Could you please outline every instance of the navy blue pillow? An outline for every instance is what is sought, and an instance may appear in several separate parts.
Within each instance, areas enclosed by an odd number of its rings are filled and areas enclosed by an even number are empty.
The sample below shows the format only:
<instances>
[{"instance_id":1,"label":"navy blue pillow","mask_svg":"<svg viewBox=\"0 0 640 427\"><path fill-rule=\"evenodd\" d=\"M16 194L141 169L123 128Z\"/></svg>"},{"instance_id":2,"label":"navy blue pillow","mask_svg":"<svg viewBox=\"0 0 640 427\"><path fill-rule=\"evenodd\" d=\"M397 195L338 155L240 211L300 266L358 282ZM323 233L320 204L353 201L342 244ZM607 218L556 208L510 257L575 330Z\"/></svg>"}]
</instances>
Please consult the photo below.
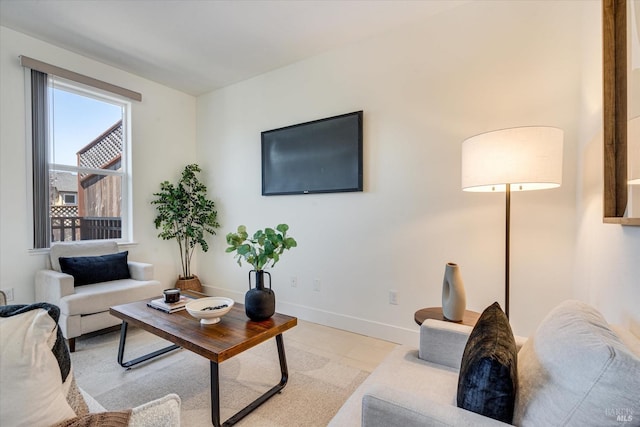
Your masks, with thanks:
<instances>
[{"instance_id":1,"label":"navy blue pillow","mask_svg":"<svg viewBox=\"0 0 640 427\"><path fill-rule=\"evenodd\" d=\"M517 350L513 333L506 316L496 301L483 312L471 333L464 350L458 382L457 399L457 406L510 424L513 418L515 398L517 387Z\"/></svg>"},{"instance_id":2,"label":"navy blue pillow","mask_svg":"<svg viewBox=\"0 0 640 427\"><path fill-rule=\"evenodd\" d=\"M99 256L71 257L60 257L59 261L62 273L71 274L74 278L74 286L79 286L121 279L126 279L131 278L127 262L128 251Z\"/></svg>"}]
</instances>

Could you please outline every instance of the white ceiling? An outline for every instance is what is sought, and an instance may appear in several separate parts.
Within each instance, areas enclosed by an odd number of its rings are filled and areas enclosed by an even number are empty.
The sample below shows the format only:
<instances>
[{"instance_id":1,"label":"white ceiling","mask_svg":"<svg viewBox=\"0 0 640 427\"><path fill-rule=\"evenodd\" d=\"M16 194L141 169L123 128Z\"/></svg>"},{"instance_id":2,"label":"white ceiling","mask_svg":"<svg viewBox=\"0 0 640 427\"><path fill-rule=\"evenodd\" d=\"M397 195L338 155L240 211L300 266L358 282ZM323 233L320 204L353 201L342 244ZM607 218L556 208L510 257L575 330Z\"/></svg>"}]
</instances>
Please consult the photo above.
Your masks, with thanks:
<instances>
[{"instance_id":1,"label":"white ceiling","mask_svg":"<svg viewBox=\"0 0 640 427\"><path fill-rule=\"evenodd\" d=\"M0 0L0 25L7 27L69 50L193 95L198 95L287 65L332 49L408 25L468 2L448 0L164 0L97 0L91 1L69 0Z\"/></svg>"}]
</instances>

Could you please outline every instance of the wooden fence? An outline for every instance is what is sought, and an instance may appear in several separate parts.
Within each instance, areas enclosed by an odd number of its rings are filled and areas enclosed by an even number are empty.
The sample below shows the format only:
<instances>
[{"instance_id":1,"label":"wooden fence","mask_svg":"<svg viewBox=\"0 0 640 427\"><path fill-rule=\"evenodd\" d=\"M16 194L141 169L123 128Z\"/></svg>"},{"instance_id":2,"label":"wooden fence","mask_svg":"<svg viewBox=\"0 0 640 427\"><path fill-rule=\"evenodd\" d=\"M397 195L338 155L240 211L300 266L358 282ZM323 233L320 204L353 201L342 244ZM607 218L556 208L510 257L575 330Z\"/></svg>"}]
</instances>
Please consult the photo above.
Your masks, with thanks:
<instances>
[{"instance_id":1,"label":"wooden fence","mask_svg":"<svg viewBox=\"0 0 640 427\"><path fill-rule=\"evenodd\" d=\"M122 238L122 225L120 217L65 217L59 216L57 217L51 217L52 242L61 241L89 240L110 239Z\"/></svg>"}]
</instances>

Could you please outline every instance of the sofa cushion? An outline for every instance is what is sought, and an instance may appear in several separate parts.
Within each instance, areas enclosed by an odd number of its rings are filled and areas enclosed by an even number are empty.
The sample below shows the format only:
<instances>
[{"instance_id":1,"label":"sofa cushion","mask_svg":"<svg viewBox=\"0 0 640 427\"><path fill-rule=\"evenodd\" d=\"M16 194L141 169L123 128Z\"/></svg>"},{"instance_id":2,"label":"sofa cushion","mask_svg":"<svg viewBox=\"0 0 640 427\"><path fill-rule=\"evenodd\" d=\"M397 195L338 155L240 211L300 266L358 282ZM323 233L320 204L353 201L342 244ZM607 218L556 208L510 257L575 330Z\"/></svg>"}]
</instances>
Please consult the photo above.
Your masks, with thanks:
<instances>
[{"instance_id":1,"label":"sofa cushion","mask_svg":"<svg viewBox=\"0 0 640 427\"><path fill-rule=\"evenodd\" d=\"M56 358L51 350L57 337L57 324L43 308L37 308L7 317L0 317L0 370L2 379L0 383L0 411L3 425L12 426L47 426L77 416L68 403L63 388L63 381L60 367Z\"/></svg>"},{"instance_id":2,"label":"sofa cushion","mask_svg":"<svg viewBox=\"0 0 640 427\"><path fill-rule=\"evenodd\" d=\"M370 389L373 384L384 388L401 389L405 394L418 396L425 405L435 402L439 404L453 406L455 402L458 372L456 369L424 361L418 357L418 350L413 347L401 345L397 347L388 355L347 400L328 425L331 427L360 426L362 421L362 405L363 397Z\"/></svg>"},{"instance_id":3,"label":"sofa cushion","mask_svg":"<svg viewBox=\"0 0 640 427\"><path fill-rule=\"evenodd\" d=\"M69 351L59 325L49 338L48 344L58 364L62 381L62 389L67 401L76 415L81 415L88 412L88 408L84 399L77 386L73 373ZM47 303L36 303L28 305L16 305L0 306L0 317L9 317L19 315L27 312L33 310L41 309L46 311L53 320L57 324L60 318L60 309L55 305Z\"/></svg>"},{"instance_id":4,"label":"sofa cushion","mask_svg":"<svg viewBox=\"0 0 640 427\"><path fill-rule=\"evenodd\" d=\"M518 356L519 388L513 422L518 425L582 425L619 426L631 416L634 423L640 411L640 401L637 396L640 389L640 358L622 343L599 312L587 304L577 301L566 301L550 312L521 350Z\"/></svg>"},{"instance_id":5,"label":"sofa cushion","mask_svg":"<svg viewBox=\"0 0 640 427\"><path fill-rule=\"evenodd\" d=\"M59 306L62 313L67 316L93 314L108 311L111 306L122 304L149 298L162 296L162 286L159 281L154 280L146 281L141 281L130 279L122 279L113 281L98 283L77 287L74 294L63 297L59 302Z\"/></svg>"},{"instance_id":6,"label":"sofa cushion","mask_svg":"<svg viewBox=\"0 0 640 427\"><path fill-rule=\"evenodd\" d=\"M57 327L48 340L55 340L51 346L51 350L58 363L61 376L63 382L67 380L71 370L71 362L69 352L62 334ZM60 310L58 306L47 303L35 303L28 305L12 305L0 306L0 317L9 317L19 315L29 311L41 309L46 311L57 326L60 316Z\"/></svg>"},{"instance_id":7,"label":"sofa cushion","mask_svg":"<svg viewBox=\"0 0 640 427\"><path fill-rule=\"evenodd\" d=\"M484 310L470 335L464 350L458 382L457 401L457 406L504 422L511 423L513 416L515 396L517 388L517 351L514 337L507 318L497 302Z\"/></svg>"},{"instance_id":8,"label":"sofa cushion","mask_svg":"<svg viewBox=\"0 0 640 427\"><path fill-rule=\"evenodd\" d=\"M129 279L130 275L127 261L128 251L118 253L96 256L68 257L60 257L59 262L63 273L72 275L74 278L74 286L79 286L116 280Z\"/></svg>"},{"instance_id":9,"label":"sofa cushion","mask_svg":"<svg viewBox=\"0 0 640 427\"><path fill-rule=\"evenodd\" d=\"M416 394L408 393L398 384L401 388L397 389L377 384L371 384L362 400L362 422L349 424L347 426L370 427L423 427L427 426L448 427L507 427L508 425L473 412L461 409L450 403L437 402L430 399L426 403L423 396ZM348 424L340 424L335 427L346 427ZM424 377L423 380L428 381L429 377Z\"/></svg>"}]
</instances>

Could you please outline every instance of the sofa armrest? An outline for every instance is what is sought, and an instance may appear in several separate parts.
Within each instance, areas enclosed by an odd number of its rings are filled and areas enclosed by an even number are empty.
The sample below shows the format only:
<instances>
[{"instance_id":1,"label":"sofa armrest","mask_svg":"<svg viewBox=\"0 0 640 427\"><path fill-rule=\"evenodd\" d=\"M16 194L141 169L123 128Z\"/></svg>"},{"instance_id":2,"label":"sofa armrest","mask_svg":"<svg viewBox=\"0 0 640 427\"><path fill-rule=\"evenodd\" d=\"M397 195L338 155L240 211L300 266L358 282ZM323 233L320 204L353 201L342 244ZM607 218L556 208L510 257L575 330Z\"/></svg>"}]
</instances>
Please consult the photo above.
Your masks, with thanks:
<instances>
[{"instance_id":1,"label":"sofa armrest","mask_svg":"<svg viewBox=\"0 0 640 427\"><path fill-rule=\"evenodd\" d=\"M460 368L460 364L466 343L473 327L456 323L443 321L432 319L427 319L421 324L420 333L419 358L426 361L458 369Z\"/></svg>"},{"instance_id":2,"label":"sofa armrest","mask_svg":"<svg viewBox=\"0 0 640 427\"><path fill-rule=\"evenodd\" d=\"M422 324L420 330L420 337L419 358L424 360L430 362L454 368L459 369L466 343L473 327L457 323L449 322L433 319L427 319ZM527 340L527 337L514 336L518 352Z\"/></svg>"},{"instance_id":3,"label":"sofa armrest","mask_svg":"<svg viewBox=\"0 0 640 427\"><path fill-rule=\"evenodd\" d=\"M143 280L147 281L149 280L153 280L154 268L152 264L132 261L128 261L128 265L130 274L132 279L137 280Z\"/></svg>"},{"instance_id":4,"label":"sofa armrest","mask_svg":"<svg viewBox=\"0 0 640 427\"><path fill-rule=\"evenodd\" d=\"M392 388L375 385L363 396L362 405L362 427L399 427L448 426L497 427L510 425L485 416L459 408L453 404L445 404L429 400L423 397Z\"/></svg>"},{"instance_id":5,"label":"sofa armrest","mask_svg":"<svg viewBox=\"0 0 640 427\"><path fill-rule=\"evenodd\" d=\"M74 280L73 276L52 270L40 270L36 272L35 283L35 293L36 301L41 302L46 302L58 305L61 298L75 293L74 286Z\"/></svg>"},{"instance_id":6,"label":"sofa armrest","mask_svg":"<svg viewBox=\"0 0 640 427\"><path fill-rule=\"evenodd\" d=\"M175 394L168 394L168 395L141 405L132 409L131 417L129 421L129 427L175 427L180 426L180 413L181 401L179 396ZM80 388L82 396L87 404L90 413L95 414L108 411L90 395Z\"/></svg>"},{"instance_id":7,"label":"sofa armrest","mask_svg":"<svg viewBox=\"0 0 640 427\"><path fill-rule=\"evenodd\" d=\"M139 406L133 409L129 423L129 427L180 427L180 412L181 402L180 397L176 394L169 394L163 397Z\"/></svg>"}]
</instances>

